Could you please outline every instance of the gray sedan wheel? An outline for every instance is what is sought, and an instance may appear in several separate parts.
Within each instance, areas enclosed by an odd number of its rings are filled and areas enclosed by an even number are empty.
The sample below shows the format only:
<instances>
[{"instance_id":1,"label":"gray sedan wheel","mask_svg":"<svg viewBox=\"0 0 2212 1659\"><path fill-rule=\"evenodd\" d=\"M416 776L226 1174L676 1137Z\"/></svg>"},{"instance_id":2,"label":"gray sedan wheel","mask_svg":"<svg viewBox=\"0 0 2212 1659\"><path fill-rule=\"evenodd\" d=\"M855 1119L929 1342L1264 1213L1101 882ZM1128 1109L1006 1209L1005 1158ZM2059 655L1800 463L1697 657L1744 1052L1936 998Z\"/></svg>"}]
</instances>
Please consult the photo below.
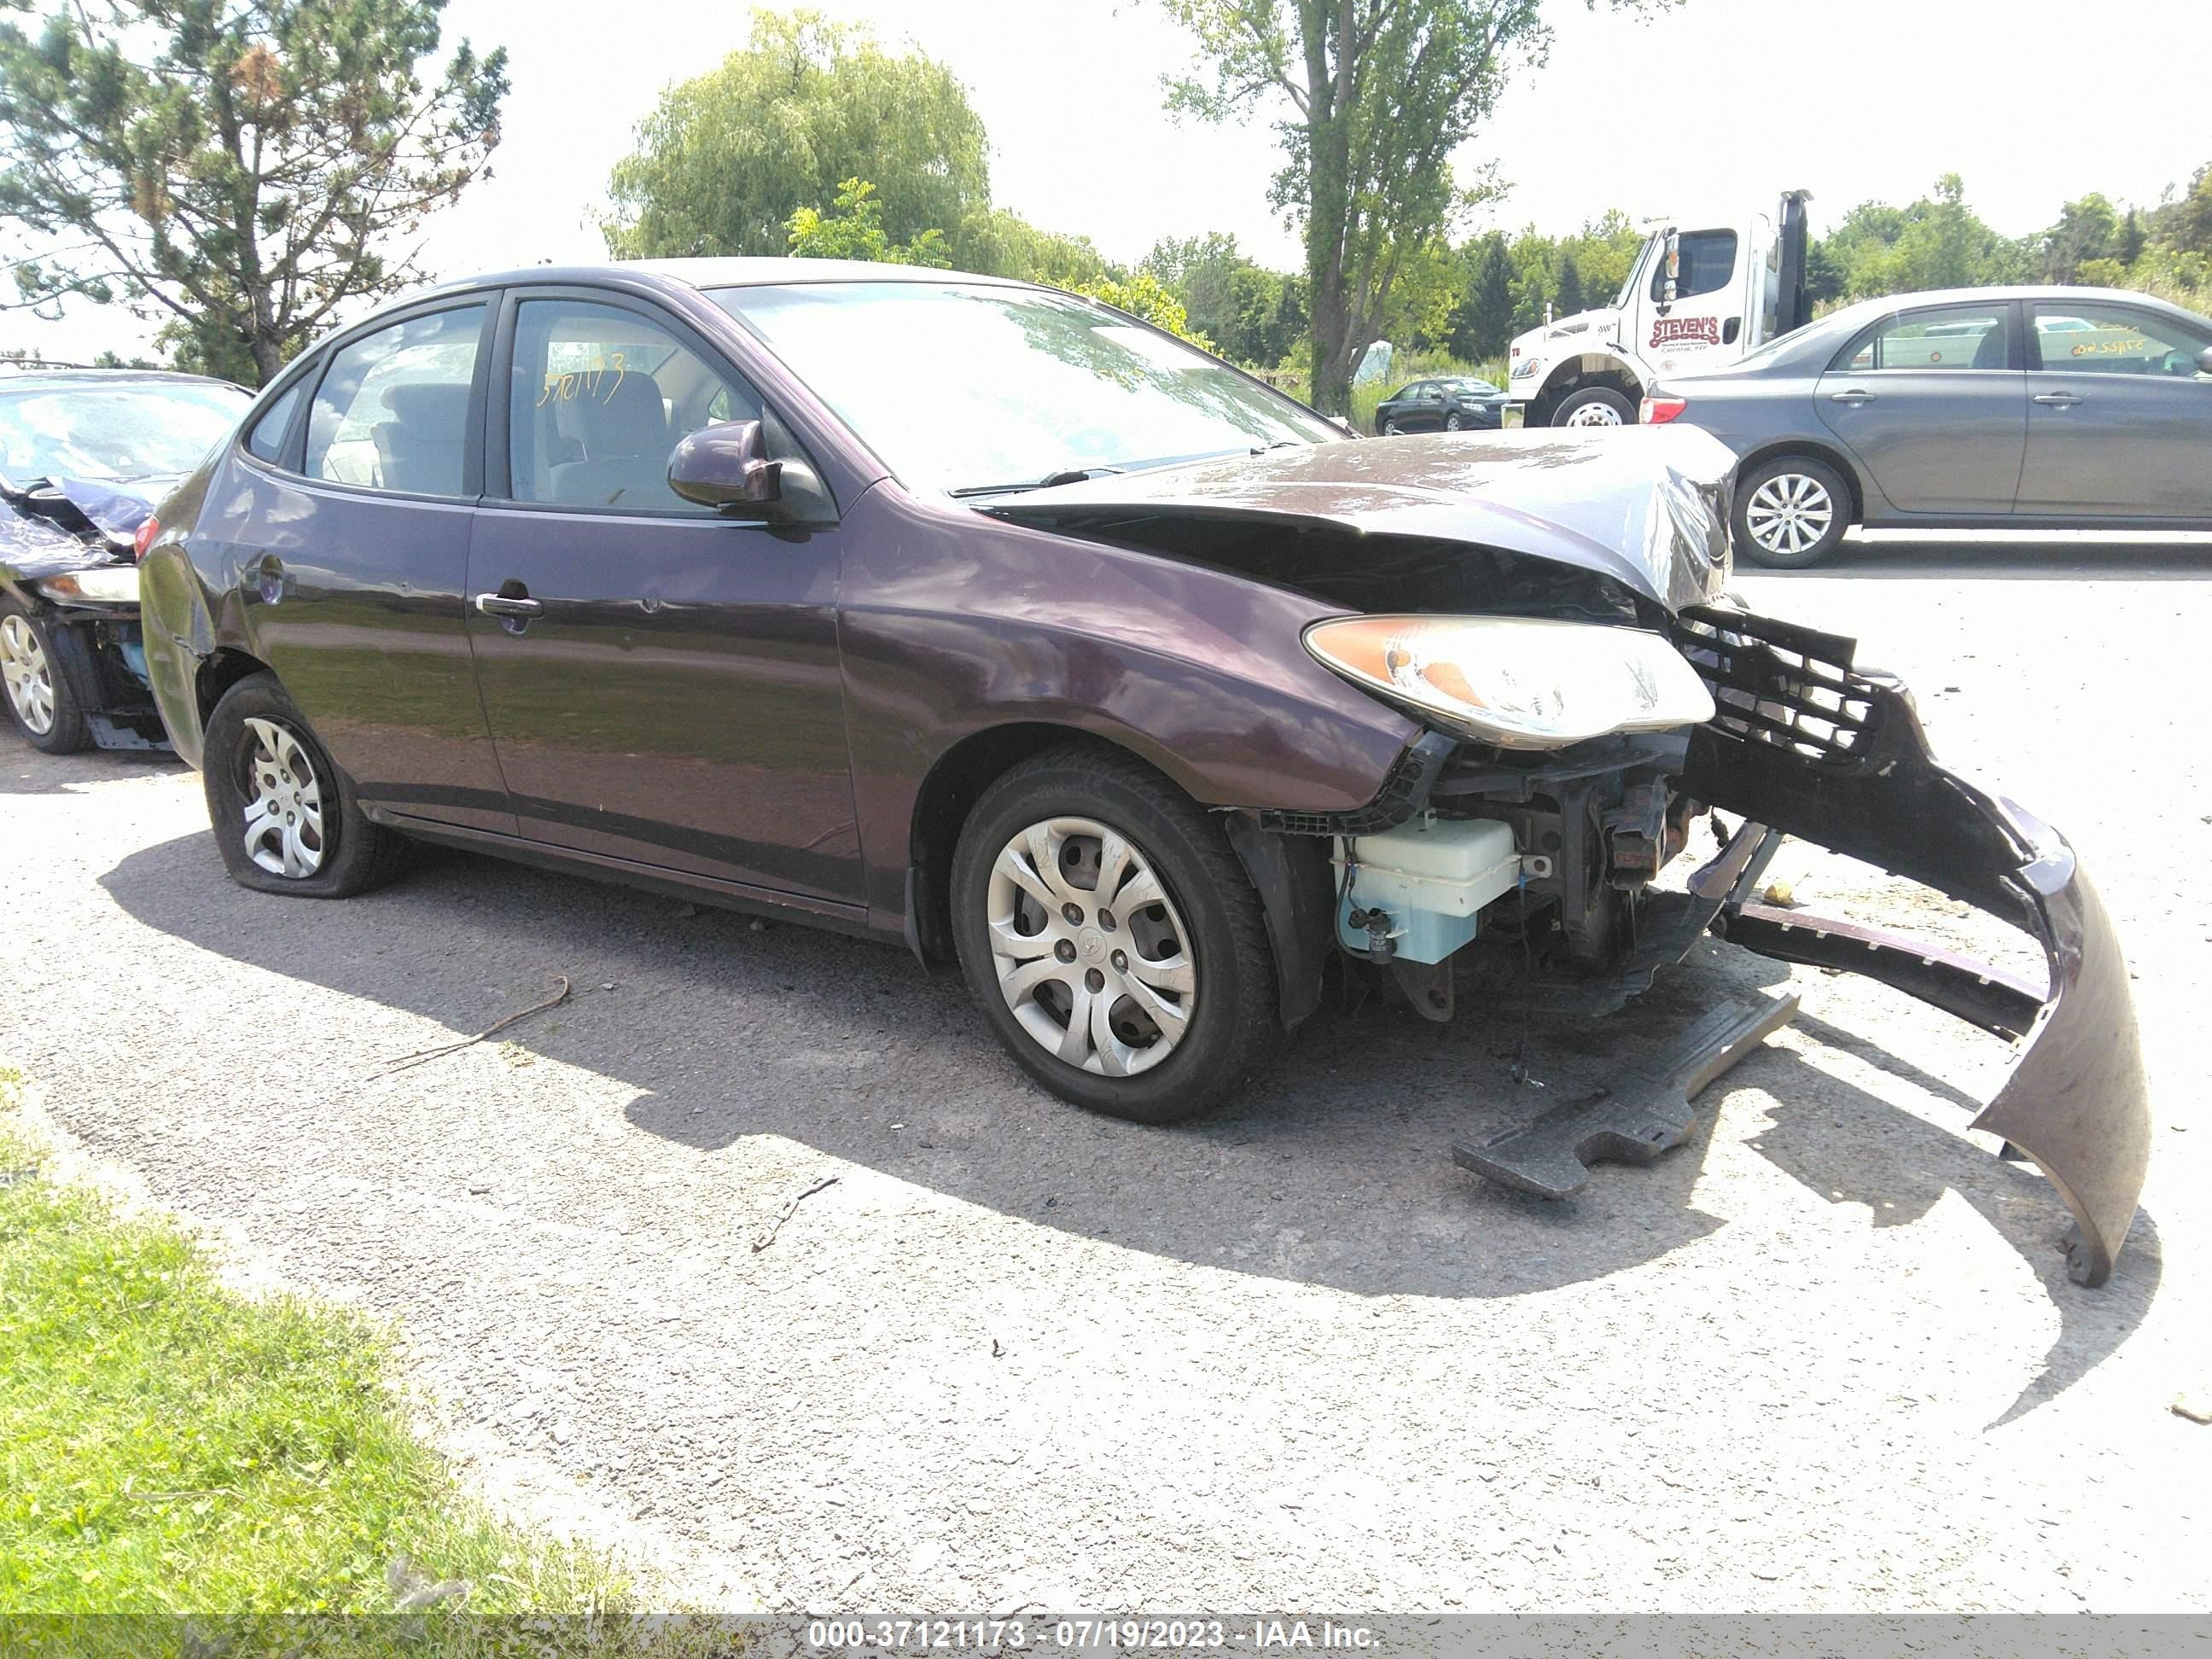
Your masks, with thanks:
<instances>
[{"instance_id":1,"label":"gray sedan wheel","mask_svg":"<svg viewBox=\"0 0 2212 1659\"><path fill-rule=\"evenodd\" d=\"M1826 558L1841 540L1850 526L1850 497L1842 479L1828 465L1808 457L1780 457L1762 464L1740 479L1734 514L1736 546L1746 558L1769 568L1802 568Z\"/></svg>"}]
</instances>

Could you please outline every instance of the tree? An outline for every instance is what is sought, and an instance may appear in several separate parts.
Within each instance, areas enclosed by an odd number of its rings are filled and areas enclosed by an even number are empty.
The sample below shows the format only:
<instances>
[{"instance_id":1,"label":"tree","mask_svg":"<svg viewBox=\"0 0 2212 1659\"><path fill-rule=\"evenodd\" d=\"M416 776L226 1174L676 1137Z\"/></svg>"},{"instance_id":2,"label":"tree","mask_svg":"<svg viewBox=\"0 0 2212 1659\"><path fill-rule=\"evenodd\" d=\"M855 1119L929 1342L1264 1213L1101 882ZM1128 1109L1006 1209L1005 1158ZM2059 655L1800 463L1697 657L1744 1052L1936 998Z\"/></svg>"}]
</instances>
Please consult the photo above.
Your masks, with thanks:
<instances>
[{"instance_id":1,"label":"tree","mask_svg":"<svg viewBox=\"0 0 2212 1659\"><path fill-rule=\"evenodd\" d=\"M1170 14L1193 34L1204 70L1170 82L1170 108L1212 120L1231 118L1266 100L1286 100L1290 117L1280 124L1286 162L1275 180L1274 203L1303 219L1311 318L1311 387L1316 405L1335 414L1348 410L1351 374L1367 346L1380 335L1401 269L1478 200L1497 192L1486 170L1469 190L1456 184L1446 159L1488 116L1512 71L1544 60L1551 37L1540 0L1163 0ZM1673 0L1606 0L1615 8L1658 9Z\"/></svg>"},{"instance_id":2,"label":"tree","mask_svg":"<svg viewBox=\"0 0 2212 1659\"><path fill-rule=\"evenodd\" d=\"M1106 276L1074 285L1068 290L1134 315L1206 350L1213 351L1214 344L1204 333L1193 328L1182 306L1162 283L1148 271L1139 270L1126 278Z\"/></svg>"},{"instance_id":3,"label":"tree","mask_svg":"<svg viewBox=\"0 0 2212 1659\"><path fill-rule=\"evenodd\" d=\"M441 0L107 0L57 11L33 40L12 22L0 26L0 218L15 230L15 302L52 318L70 300L124 303L142 317L167 319L163 337L185 363L251 384L263 384L349 300L394 292L421 279L410 258L389 248L487 171L507 84L503 49L479 58L465 41L427 82L422 66L439 51Z\"/></svg>"},{"instance_id":4,"label":"tree","mask_svg":"<svg viewBox=\"0 0 2212 1659\"><path fill-rule=\"evenodd\" d=\"M2167 210L2170 242L2179 252L2212 255L2212 163L2196 172L2188 193Z\"/></svg>"},{"instance_id":5,"label":"tree","mask_svg":"<svg viewBox=\"0 0 2212 1659\"><path fill-rule=\"evenodd\" d=\"M2139 210L2130 206L2123 222L2114 256L2124 267L2132 266L2142 258L2147 240Z\"/></svg>"},{"instance_id":6,"label":"tree","mask_svg":"<svg viewBox=\"0 0 2212 1659\"><path fill-rule=\"evenodd\" d=\"M1461 251L1470 272L1450 321L1448 341L1454 356L1466 362L1484 362L1504 356L1512 334L1512 263L1504 234L1493 230Z\"/></svg>"},{"instance_id":7,"label":"tree","mask_svg":"<svg viewBox=\"0 0 2212 1659\"><path fill-rule=\"evenodd\" d=\"M1558 314L1571 315L1587 308L1580 270L1572 249L1562 252L1559 265L1555 301Z\"/></svg>"},{"instance_id":8,"label":"tree","mask_svg":"<svg viewBox=\"0 0 2212 1659\"><path fill-rule=\"evenodd\" d=\"M748 44L710 72L668 88L638 130L638 149L614 167L608 189L617 212L601 228L617 258L785 252L793 214L834 199L843 181L862 178L874 185L883 232L895 243L909 244L925 230L939 229L951 240L961 226L989 210L986 132L960 83L947 69L920 53L887 53L866 31L802 9L783 15L756 10Z\"/></svg>"},{"instance_id":9,"label":"tree","mask_svg":"<svg viewBox=\"0 0 2212 1659\"><path fill-rule=\"evenodd\" d=\"M2043 277L2047 282L2063 284L2080 281L2078 272L2084 263L2107 259L2119 234L2119 215L2106 198L2094 192L2062 207L2060 218L2043 237Z\"/></svg>"},{"instance_id":10,"label":"tree","mask_svg":"<svg viewBox=\"0 0 2212 1659\"><path fill-rule=\"evenodd\" d=\"M863 260L945 268L951 264L941 230L933 228L921 232L908 245L894 245L879 222L880 209L872 185L856 178L841 181L834 216L825 216L812 207L802 207L793 213L787 226L789 250L794 256Z\"/></svg>"}]
</instances>

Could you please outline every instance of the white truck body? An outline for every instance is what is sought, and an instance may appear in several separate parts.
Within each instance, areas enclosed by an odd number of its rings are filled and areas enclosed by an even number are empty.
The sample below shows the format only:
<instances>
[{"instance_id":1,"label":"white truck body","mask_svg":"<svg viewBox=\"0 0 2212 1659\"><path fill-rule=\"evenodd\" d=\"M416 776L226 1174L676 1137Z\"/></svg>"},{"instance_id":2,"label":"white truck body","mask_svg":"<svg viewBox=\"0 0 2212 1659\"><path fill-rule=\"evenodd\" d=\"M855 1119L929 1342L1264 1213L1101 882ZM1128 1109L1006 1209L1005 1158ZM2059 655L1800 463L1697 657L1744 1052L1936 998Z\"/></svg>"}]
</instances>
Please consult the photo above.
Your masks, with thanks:
<instances>
[{"instance_id":1,"label":"white truck body","mask_svg":"<svg viewBox=\"0 0 2212 1659\"><path fill-rule=\"evenodd\" d=\"M1756 212L1738 218L1672 216L1655 222L1612 305L1560 318L1514 338L1510 347L1508 390L1526 425L1607 425L1632 422L1645 389L1664 374L1726 365L1806 320L1804 191L1785 192L1775 214Z\"/></svg>"}]
</instances>

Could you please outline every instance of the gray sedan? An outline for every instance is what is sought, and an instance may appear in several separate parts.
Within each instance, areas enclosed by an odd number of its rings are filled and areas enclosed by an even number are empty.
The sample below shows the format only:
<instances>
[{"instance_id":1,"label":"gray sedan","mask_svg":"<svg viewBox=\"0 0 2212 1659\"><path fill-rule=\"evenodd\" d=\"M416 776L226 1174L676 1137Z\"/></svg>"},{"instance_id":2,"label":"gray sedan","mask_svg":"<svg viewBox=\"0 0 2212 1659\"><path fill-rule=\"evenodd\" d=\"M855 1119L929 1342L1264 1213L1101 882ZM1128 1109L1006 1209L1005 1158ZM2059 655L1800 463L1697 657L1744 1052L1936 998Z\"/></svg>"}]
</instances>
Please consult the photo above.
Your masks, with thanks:
<instances>
[{"instance_id":1,"label":"gray sedan","mask_svg":"<svg viewBox=\"0 0 2212 1659\"><path fill-rule=\"evenodd\" d=\"M1738 550L1760 565L1798 568L1826 558L1850 527L2212 528L2212 321L2140 293L2084 288L1987 288L1892 296L1846 307L1782 337L1727 368L1670 377L1644 398L1644 420L1698 424L1721 438L1739 457L1733 529Z\"/></svg>"}]
</instances>

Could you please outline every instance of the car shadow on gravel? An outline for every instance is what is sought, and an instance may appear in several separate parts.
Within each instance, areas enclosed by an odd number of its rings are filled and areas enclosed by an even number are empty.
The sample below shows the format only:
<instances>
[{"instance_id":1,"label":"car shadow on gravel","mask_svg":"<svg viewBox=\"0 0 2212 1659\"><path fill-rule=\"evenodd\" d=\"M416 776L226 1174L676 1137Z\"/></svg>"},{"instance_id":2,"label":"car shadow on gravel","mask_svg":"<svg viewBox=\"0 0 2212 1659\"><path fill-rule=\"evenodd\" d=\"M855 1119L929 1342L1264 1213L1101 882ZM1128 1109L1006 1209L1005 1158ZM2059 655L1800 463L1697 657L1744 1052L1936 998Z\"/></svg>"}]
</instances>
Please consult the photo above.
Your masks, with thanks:
<instances>
[{"instance_id":1,"label":"car shadow on gravel","mask_svg":"<svg viewBox=\"0 0 2212 1659\"><path fill-rule=\"evenodd\" d=\"M803 927L768 922L459 853L431 850L393 887L343 905L307 904L235 889L204 832L134 852L100 879L117 903L142 923L221 956L420 1015L465 1036L542 998L547 974L568 975L577 991L568 1006L499 1033L535 1055L612 1079L635 1092L624 1116L642 1132L704 1153L773 1135L1012 1218L1212 1267L1375 1295L1503 1297L1606 1278L1692 1245L1730 1224L1698 1206L1713 1112L1687 1144L1643 1169L1601 1166L1581 1196L1556 1205L1491 1187L1451 1164L1449 1148L1602 1087L1724 998L1784 979L1779 965L1708 939L1626 1012L1601 1021L1467 1017L1442 1026L1389 1006L1316 1016L1270 1072L1212 1119L1173 1129L1146 1129L1075 1111L1036 1090L1002 1054L956 973L924 974L900 951ZM1777 1165L1832 1200L1865 1202L1879 1226L1917 1218L1947 1188L1958 1189L2043 1276L2065 1324L2057 1346L2014 1412L2056 1394L2118 1345L2141 1319L2157 1283L2154 1241L2144 1222L2112 1287L2094 1296L2067 1285L2052 1245L2065 1217L2047 1182L1881 1099L1850 1089L1851 1114L1793 1109L1793 1090L1836 1103L1839 1082L1771 1046L1748 1056L1720 1087L1756 1087L1781 1103L1757 1145ZM1869 1138L1884 1150L1878 1175L1865 1165ZM389 1057L363 1047L360 1076Z\"/></svg>"}]
</instances>

